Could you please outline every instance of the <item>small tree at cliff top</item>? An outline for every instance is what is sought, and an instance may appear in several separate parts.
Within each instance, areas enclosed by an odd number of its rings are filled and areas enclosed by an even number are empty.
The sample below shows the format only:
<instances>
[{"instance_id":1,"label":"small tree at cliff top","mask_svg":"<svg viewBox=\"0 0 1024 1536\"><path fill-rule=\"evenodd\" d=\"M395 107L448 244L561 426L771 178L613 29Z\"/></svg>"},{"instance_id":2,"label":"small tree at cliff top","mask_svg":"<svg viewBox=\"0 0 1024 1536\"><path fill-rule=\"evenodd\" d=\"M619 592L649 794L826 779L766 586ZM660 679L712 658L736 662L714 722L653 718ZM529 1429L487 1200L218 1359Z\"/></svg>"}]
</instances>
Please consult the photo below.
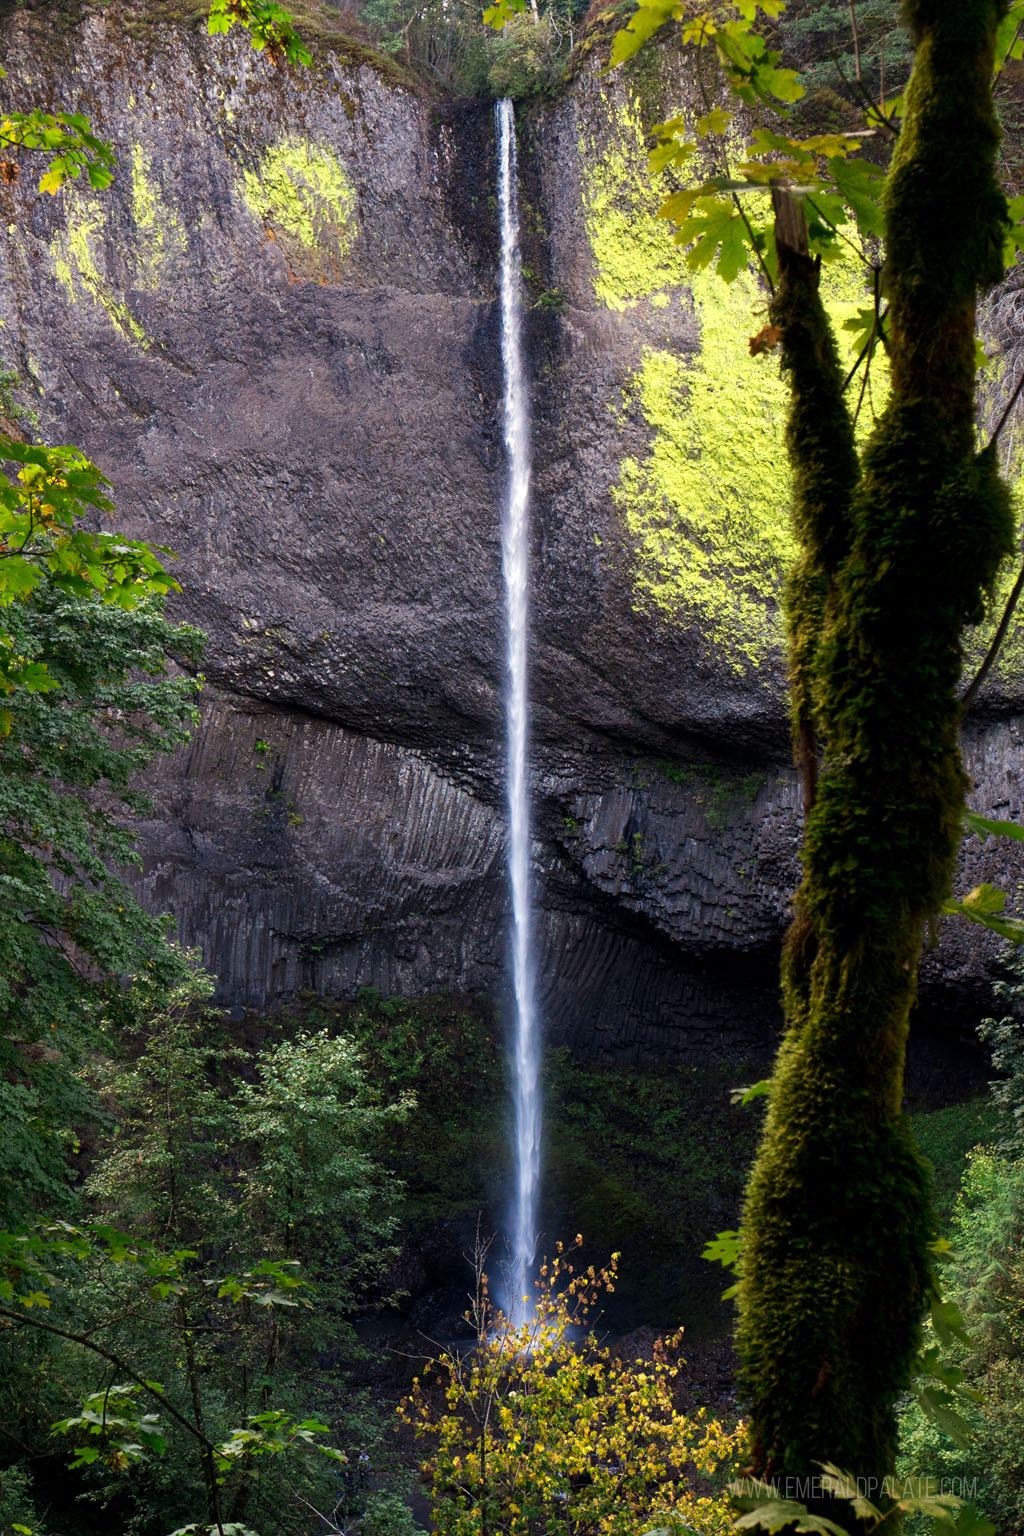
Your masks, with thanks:
<instances>
[{"instance_id":1,"label":"small tree at cliff top","mask_svg":"<svg viewBox=\"0 0 1024 1536\"><path fill-rule=\"evenodd\" d=\"M769 321L751 350L779 348L791 391L786 440L793 477L793 522L800 550L786 587L793 730L807 813L803 877L784 950L783 993L787 1028L771 1087L768 1121L748 1187L741 1239L738 1323L742 1389L750 1414L752 1471L764 1476L814 1476L825 1461L877 1479L893 1471L896 1403L919 1360L922 1315L936 1299L927 1172L900 1114L905 1045L923 934L948 902L967 786L958 748L963 634L980 620L1014 533L1009 493L999 474L994 440L979 451L975 427L975 314L977 297L1000 280L1011 220L993 171L999 135L990 92L996 52L1020 54L1021 5L998 0L905 0L904 13L917 54L898 123L891 102L871 108L870 125L897 140L888 177L859 155L860 139L830 133L799 141L767 127L755 131L748 157L730 165L726 150L737 125L708 92L699 122L678 118L658 128L652 167L685 169L702 144L712 147L710 176L674 192L664 204L694 267L714 265L727 281L754 260L771 294ZM757 10L777 18L783 0L743 0L702 12L675 0L641 6L613 47L613 64L629 56L666 21L677 20L698 61L710 46L741 99L781 109L801 94L800 82L752 27ZM860 362L866 369L878 344L889 351L891 396L861 451L845 377L819 289L819 264L855 231L885 241L885 262L871 261L873 301L863 314ZM831 1504L832 1517L856 1528L866 1514ZM772 199L760 222L749 206L751 191ZM986 917L981 895L966 915ZM489 13L500 24L506 0Z\"/></svg>"}]
</instances>

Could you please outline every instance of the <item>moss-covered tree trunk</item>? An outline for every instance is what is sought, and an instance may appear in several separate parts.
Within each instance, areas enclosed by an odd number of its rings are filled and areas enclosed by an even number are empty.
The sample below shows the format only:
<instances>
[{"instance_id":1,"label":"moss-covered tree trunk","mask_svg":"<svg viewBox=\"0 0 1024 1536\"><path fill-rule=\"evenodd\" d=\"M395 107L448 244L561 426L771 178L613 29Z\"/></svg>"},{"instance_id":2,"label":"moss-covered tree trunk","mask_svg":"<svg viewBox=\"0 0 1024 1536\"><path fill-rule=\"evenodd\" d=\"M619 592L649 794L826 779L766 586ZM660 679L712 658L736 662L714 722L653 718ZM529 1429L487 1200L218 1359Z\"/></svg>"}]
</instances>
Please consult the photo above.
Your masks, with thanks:
<instances>
[{"instance_id":1,"label":"moss-covered tree trunk","mask_svg":"<svg viewBox=\"0 0 1024 1536\"><path fill-rule=\"evenodd\" d=\"M989 89L1000 0L911 0L905 7L918 53L886 196L892 396L858 464L832 336L818 296L816 268L784 233L780 241L780 286L772 309L793 391L787 442L794 470L796 525L802 548L788 596L796 740L808 804L803 880L785 950L783 984L787 1029L775 1073L765 1134L749 1185L743 1231L739 1334L743 1387L751 1416L754 1471L769 1475L813 1475L825 1459L869 1478L891 1472L895 1448L894 1399L906 1385L932 1283L928 1177L900 1115L905 1045L923 932L950 888L965 786L958 743L961 632L976 619L1012 536L1009 500L991 453L975 452L974 327L976 294L999 279L1006 212L993 172L998 134Z\"/></svg>"}]
</instances>

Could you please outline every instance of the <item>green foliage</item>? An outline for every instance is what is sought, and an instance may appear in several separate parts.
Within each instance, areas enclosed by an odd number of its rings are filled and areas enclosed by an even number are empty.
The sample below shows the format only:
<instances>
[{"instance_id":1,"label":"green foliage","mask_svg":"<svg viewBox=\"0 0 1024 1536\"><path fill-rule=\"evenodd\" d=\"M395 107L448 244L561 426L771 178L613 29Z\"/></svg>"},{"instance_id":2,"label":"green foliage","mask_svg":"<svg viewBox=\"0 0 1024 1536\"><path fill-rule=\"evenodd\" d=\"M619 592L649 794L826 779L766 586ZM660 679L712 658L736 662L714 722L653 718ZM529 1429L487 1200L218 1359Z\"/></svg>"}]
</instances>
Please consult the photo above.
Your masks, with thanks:
<instances>
[{"instance_id":1,"label":"green foliage","mask_svg":"<svg viewBox=\"0 0 1024 1536\"><path fill-rule=\"evenodd\" d=\"M52 1425L52 1432L72 1441L71 1468L84 1470L103 1500L129 1497L135 1479L167 1455L174 1465L174 1491L165 1483L158 1528L203 1502L213 1523L240 1518L256 1498L268 1497L280 1480L264 1470L263 1462L304 1458L344 1461L343 1454L320 1440L328 1425L271 1403L280 1351L278 1311L303 1305L303 1284L293 1264L264 1260L238 1275L205 1272L193 1250L160 1251L107 1225L54 1224L36 1231L0 1234L0 1343L19 1342L26 1332L60 1342L47 1362L48 1372L66 1389L74 1379L75 1368L106 1380L86 1392L79 1407ZM218 1353L242 1352L258 1338L263 1346L263 1374L253 1383L255 1400L225 1398L215 1365ZM162 1381L136 1363L142 1353L150 1370L159 1358ZM7 1412L7 1424L17 1423L20 1440L32 1432ZM279 1530L292 1529L275 1511Z\"/></svg>"},{"instance_id":2,"label":"green foliage","mask_svg":"<svg viewBox=\"0 0 1024 1536\"><path fill-rule=\"evenodd\" d=\"M137 1382L122 1385L112 1384L88 1396L77 1413L53 1425L54 1432L79 1438L81 1442L76 1448L69 1466L72 1471L105 1459L123 1469L151 1454L163 1454L168 1444L160 1429L160 1415L143 1411L139 1404L139 1395L144 1390Z\"/></svg>"},{"instance_id":3,"label":"green foliage","mask_svg":"<svg viewBox=\"0 0 1024 1536\"><path fill-rule=\"evenodd\" d=\"M993 1067L1001 1076L991 1084L992 1101L999 1116L1001 1136L999 1150L1013 1157L1024 1156L1024 1027L1018 1013L1024 994L1024 964L1019 955L1013 955L1005 961L1010 978L996 983L995 996L1012 1010L1000 1019L986 1018L979 1024L979 1034L989 1047Z\"/></svg>"},{"instance_id":4,"label":"green foliage","mask_svg":"<svg viewBox=\"0 0 1024 1536\"><path fill-rule=\"evenodd\" d=\"M829 1500L831 1505L849 1506L842 1524L792 1499L781 1498L775 1484L745 1479L736 1487L735 1504L741 1512L735 1524L735 1530L792 1531L814 1533L818 1536L845 1536L849 1528L870 1536L886 1522L924 1516L938 1536L996 1536L995 1528L957 1495L942 1490L938 1478L883 1478L877 1491L881 1506L865 1495L864 1481L826 1461L811 1481L819 1500Z\"/></svg>"},{"instance_id":5,"label":"green foliage","mask_svg":"<svg viewBox=\"0 0 1024 1536\"><path fill-rule=\"evenodd\" d=\"M615 1245L624 1255L613 1301L607 1303L623 1327L638 1316L659 1326L672 1326L685 1305L689 1330L715 1334L727 1326L727 1312L719 1303L721 1285L695 1255L704 1239L739 1210L744 1174L756 1144L759 1116L730 1107L729 1090L744 1064L733 1062L660 1070L596 1068L577 1063L563 1050L548 1052L545 1068L545 1184L541 1226L548 1231L571 1224L592 1237L583 1251L583 1262L597 1262L597 1246Z\"/></svg>"},{"instance_id":6,"label":"green foliage","mask_svg":"<svg viewBox=\"0 0 1024 1536\"><path fill-rule=\"evenodd\" d=\"M265 50L276 64L309 65L312 59L295 27L290 13L273 0L210 0L208 26L209 35L223 34L238 24L248 32L253 47L259 51Z\"/></svg>"},{"instance_id":7,"label":"green foliage","mask_svg":"<svg viewBox=\"0 0 1024 1536\"><path fill-rule=\"evenodd\" d=\"M900 1468L925 1465L943 1478L976 1485L978 1504L1002 1531L1018 1530L1024 1517L1024 1482L1019 1448L1024 1438L1024 1268L1020 1262L1024 1232L1024 1166L992 1151L980 1149L970 1156L952 1226L951 1260L946 1269L950 1296L963 1310L970 1338L953 1355L977 1390L977 1403L967 1411L971 1433L968 1445L954 1443L914 1405L903 1410L900 1422Z\"/></svg>"},{"instance_id":8,"label":"green foliage","mask_svg":"<svg viewBox=\"0 0 1024 1536\"><path fill-rule=\"evenodd\" d=\"M362 1442L372 1427L361 1421L337 1362L355 1349L350 1316L393 1253L399 1188L379 1159L410 1103L383 1100L368 1083L351 1040L303 1030L251 1052L231 1043L219 1018L202 1008L210 983L188 976L162 1004L157 991L118 1037L128 1056L104 1074L104 1098L117 1104L112 1128L97 1150L86 1193L108 1216L99 1224L0 1237L0 1413L24 1445L41 1446L50 1420L73 1442L73 1466L84 1471L89 1496L128 1512L126 1529L141 1536L162 1536L170 1523L194 1520L197 1509L294 1536L306 1532L304 1499L329 1509L338 1499L323 1434L343 1432ZM325 1347L335 1356L335 1369L326 1380L316 1367ZM162 1246L119 1231L125 1216ZM26 1325L39 1337L34 1350L24 1342Z\"/></svg>"},{"instance_id":9,"label":"green foliage","mask_svg":"<svg viewBox=\"0 0 1024 1536\"><path fill-rule=\"evenodd\" d=\"M850 10L844 0L791 0L779 18L778 27L785 54L796 58L809 93L824 90L840 93L847 100L857 102L859 84L875 101L882 101L903 89L912 65L912 50L897 9L886 0L858 0L855 8L856 38L852 32Z\"/></svg>"},{"instance_id":10,"label":"green foliage","mask_svg":"<svg viewBox=\"0 0 1024 1536\"><path fill-rule=\"evenodd\" d=\"M999 936L1016 944L1024 943L1024 924L1021 920L1004 914L1007 895L986 882L972 889L963 899L948 899L941 904L944 914L960 916L996 932Z\"/></svg>"},{"instance_id":11,"label":"green foliage","mask_svg":"<svg viewBox=\"0 0 1024 1536\"><path fill-rule=\"evenodd\" d=\"M988 1096L939 1109L912 1115L912 1128L919 1150L932 1166L934 1206L940 1227L944 1230L951 1216L964 1173L968 1154L975 1146L992 1144L997 1134L997 1112Z\"/></svg>"},{"instance_id":12,"label":"green foliage","mask_svg":"<svg viewBox=\"0 0 1024 1536\"><path fill-rule=\"evenodd\" d=\"M789 45L808 29L834 31L840 19L838 6L795 4L787 10L784 0L741 0L693 13L674 0L641 4L614 38L610 68L629 58L668 21L678 21L681 41L697 48L698 74L707 110L700 118L676 117L656 126L650 161L652 176L669 170L685 178L693 157L715 168L696 185L674 188L663 202L660 214L676 223L676 241L687 247L686 260L692 271L714 269L728 282L753 264L772 285L776 278L771 232L772 210L764 200L772 185L791 188L805 208L810 254L830 262L857 248L866 266L874 259L863 243L885 232L881 201L883 168L860 154L864 133L841 128L800 137L781 131L792 106L821 83L813 70L804 78L782 64L782 54L758 31L759 11ZM897 84L905 78L908 60L905 37L893 23L892 8L868 1L857 19L857 54L849 79L833 46L829 54L834 81L848 91L871 131L893 133L904 110L903 97L891 95L894 74L878 66L889 46ZM700 57L711 54L735 98L749 108L759 104L771 107L778 126L754 128L745 155L736 156L737 112L711 100ZM996 70L1021 53L1022 0L1014 0L998 30L994 58ZM1010 261L1021 237L1024 202L999 238ZM522 5L522 0L507 0L492 9L496 25ZM880 323L877 302L870 327L872 335ZM748 196L760 193L760 206L752 210ZM843 6L841 26L847 29L851 13Z\"/></svg>"},{"instance_id":13,"label":"green foliage","mask_svg":"<svg viewBox=\"0 0 1024 1536\"><path fill-rule=\"evenodd\" d=\"M486 78L489 94L496 98L508 97L519 100L538 93L551 84L560 58L560 39L547 14L538 19L525 14L511 17L499 36L488 43L487 52L489 64Z\"/></svg>"},{"instance_id":14,"label":"green foliage","mask_svg":"<svg viewBox=\"0 0 1024 1536\"><path fill-rule=\"evenodd\" d=\"M407 1501L398 1494L387 1490L381 1490L369 1495L361 1521L361 1536L421 1536L421 1529L417 1524Z\"/></svg>"},{"instance_id":15,"label":"green foliage","mask_svg":"<svg viewBox=\"0 0 1024 1536\"><path fill-rule=\"evenodd\" d=\"M42 1536L42 1524L37 1505L32 1497L30 1472L23 1464L14 1464L3 1468L0 1472L0 1536Z\"/></svg>"},{"instance_id":16,"label":"green foliage","mask_svg":"<svg viewBox=\"0 0 1024 1536\"><path fill-rule=\"evenodd\" d=\"M739 1210L743 1175L757 1140L757 1115L730 1108L729 1091L739 1074L760 1075L763 1063L724 1062L657 1070L587 1066L562 1049L547 1052L543 1068L546 1114L544 1204L540 1223L545 1230L580 1229L626 1253L611 1306L618 1324L642 1316L660 1326L672 1326L685 1299L690 1329L719 1334L728 1324L715 1281L695 1256L701 1240ZM310 1000L273 1018L273 1033L287 1038L295 1029L340 1031L358 1042L367 1077L385 1101L413 1094L416 1102L400 1132L381 1149L381 1159L404 1186L400 1204L404 1241L415 1247L424 1232L482 1210L499 1213L507 1187L509 1135L508 1062L491 1005L469 998L386 999L367 989L353 1005ZM597 1249L587 1244L585 1262L597 1261Z\"/></svg>"},{"instance_id":17,"label":"green foliage","mask_svg":"<svg viewBox=\"0 0 1024 1536\"><path fill-rule=\"evenodd\" d=\"M423 1471L431 1477L433 1527L443 1536L527 1536L543 1530L626 1536L654 1525L709 1536L724 1536L731 1522L725 1498L696 1492L691 1473L712 1479L733 1466L743 1447L743 1429L731 1432L700 1410L688 1416L672 1400L681 1336L656 1342L651 1360L626 1360L598 1342L593 1311L616 1282L616 1255L606 1269L577 1272L559 1244L553 1260L541 1266L528 1320L517 1325L492 1307L481 1271L470 1319L477 1335L477 1348L468 1356L445 1351L414 1385L414 1391L399 1412L429 1447Z\"/></svg>"},{"instance_id":18,"label":"green foliage","mask_svg":"<svg viewBox=\"0 0 1024 1536\"><path fill-rule=\"evenodd\" d=\"M132 778L157 752L167 752L186 737L194 716L195 680L169 674L169 649L194 660L199 636L185 626L168 626L153 603L129 610L43 588L30 603L8 609L10 632L18 653L31 661L45 654L53 691L16 690L9 702L10 728L0 747L0 880L5 916L0 932L0 1146L0 1210L8 1221L42 1201L61 1201L67 1193L62 1154L93 1102L76 1070L84 1051L132 1015L125 977L143 977L154 987L170 981L180 968L160 921L143 913L114 869L135 859L134 837L125 819L146 805Z\"/></svg>"},{"instance_id":19,"label":"green foliage","mask_svg":"<svg viewBox=\"0 0 1024 1536\"><path fill-rule=\"evenodd\" d=\"M114 535L89 532L80 522L91 512L109 513L113 507L103 490L109 483L94 465L72 448L44 448L0 437L0 459L20 465L14 479L0 472L0 607L8 608L47 587L84 600L100 593L105 601L126 609L178 587L157 557L168 552ZM16 687L40 692L53 686L45 656L27 657L18 646L16 634L0 631L0 693L12 693ZM0 709L0 732L10 729L10 711Z\"/></svg>"},{"instance_id":20,"label":"green foliage","mask_svg":"<svg viewBox=\"0 0 1024 1536\"><path fill-rule=\"evenodd\" d=\"M490 1006L477 1000L442 995L414 1002L400 997L383 1000L373 989L362 989L354 1005L311 1002L281 1019L284 1029L293 1028L297 1017L306 1029L341 1029L358 1044L368 1080L385 1099L416 1100L400 1138L392 1138L382 1156L405 1190L402 1205L406 1222L446 1220L499 1203L504 1182L508 1155L508 1076L500 1033Z\"/></svg>"},{"instance_id":21,"label":"green foliage","mask_svg":"<svg viewBox=\"0 0 1024 1536\"><path fill-rule=\"evenodd\" d=\"M13 111L0 118L0 144L16 151L22 149L41 152L49 156L49 162L39 181L39 190L53 195L70 179L77 179L84 169L90 185L98 190L108 187L113 179L115 160L110 144L93 134L88 118L82 114L63 111L51 112L36 108L26 111ZM6 160L5 180L17 179L17 166ZM0 79L6 73L0 68Z\"/></svg>"},{"instance_id":22,"label":"green foliage","mask_svg":"<svg viewBox=\"0 0 1024 1536\"><path fill-rule=\"evenodd\" d=\"M181 983L164 1006L151 1011L123 1036L130 1055L105 1081L119 1108L108 1145L88 1183L89 1194L122 1219L186 1245L212 1246L237 1267L254 1264L267 1252L300 1258L332 1305L347 1313L385 1263L395 1230L399 1188L380 1163L394 1127L408 1118L412 1097L384 1098L368 1080L356 1042L348 1036L302 1030L250 1052L228 1042L220 1020L199 1007L210 986L200 975Z\"/></svg>"}]
</instances>

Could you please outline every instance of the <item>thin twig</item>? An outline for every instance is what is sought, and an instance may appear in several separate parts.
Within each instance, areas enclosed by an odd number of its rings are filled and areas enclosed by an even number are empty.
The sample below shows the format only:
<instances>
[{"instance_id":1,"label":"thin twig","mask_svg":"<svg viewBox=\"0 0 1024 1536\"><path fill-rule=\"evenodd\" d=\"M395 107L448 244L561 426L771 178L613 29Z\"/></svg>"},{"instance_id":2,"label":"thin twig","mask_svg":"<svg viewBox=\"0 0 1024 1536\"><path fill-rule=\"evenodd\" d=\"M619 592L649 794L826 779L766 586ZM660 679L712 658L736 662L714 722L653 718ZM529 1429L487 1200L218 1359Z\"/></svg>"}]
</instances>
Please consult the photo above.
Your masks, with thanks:
<instances>
[{"instance_id":1,"label":"thin twig","mask_svg":"<svg viewBox=\"0 0 1024 1536\"><path fill-rule=\"evenodd\" d=\"M858 98L869 123L874 123L885 128L895 137L899 136L900 128L877 101L876 102L861 80L850 81L844 72L838 56L833 53L831 62L847 91L852 95Z\"/></svg>"},{"instance_id":2,"label":"thin twig","mask_svg":"<svg viewBox=\"0 0 1024 1536\"><path fill-rule=\"evenodd\" d=\"M845 242L850 247L865 266L873 270L874 264L859 245L852 240L830 219L820 210L810 194L805 194L805 201L813 210L821 221L829 227L837 237Z\"/></svg>"},{"instance_id":3,"label":"thin twig","mask_svg":"<svg viewBox=\"0 0 1024 1536\"><path fill-rule=\"evenodd\" d=\"M869 353L866 361L864 373L856 407L853 415L852 422L854 428L856 428L864 398L867 389L870 376L871 362L873 353Z\"/></svg>"},{"instance_id":4,"label":"thin twig","mask_svg":"<svg viewBox=\"0 0 1024 1536\"><path fill-rule=\"evenodd\" d=\"M751 245L771 294L775 294L775 285L758 244L748 217L742 205L736 192L731 193L732 200L745 226Z\"/></svg>"},{"instance_id":5,"label":"thin twig","mask_svg":"<svg viewBox=\"0 0 1024 1536\"><path fill-rule=\"evenodd\" d=\"M149 1382L134 1371L118 1356L95 1342L88 1336L66 1330L35 1317L30 1318L0 1305L0 1315L23 1327L28 1327L47 1332L80 1345L110 1362L123 1374L131 1378L157 1401L172 1417L207 1449L212 1452L215 1447L166 1397Z\"/></svg>"},{"instance_id":6,"label":"thin twig","mask_svg":"<svg viewBox=\"0 0 1024 1536\"><path fill-rule=\"evenodd\" d=\"M1003 613L984 658L974 678L960 699L961 714L965 715L976 698L999 652L1021 594L1024 589L1024 567L1022 567L1007 600Z\"/></svg>"},{"instance_id":7,"label":"thin twig","mask_svg":"<svg viewBox=\"0 0 1024 1536\"><path fill-rule=\"evenodd\" d=\"M1003 411L987 445L989 449L995 444L1013 409L1024 388L1024 370L1022 370L1021 375Z\"/></svg>"},{"instance_id":8,"label":"thin twig","mask_svg":"<svg viewBox=\"0 0 1024 1536\"><path fill-rule=\"evenodd\" d=\"M856 20L854 0L848 0L848 4L856 68L856 80L862 81L860 45L859 35Z\"/></svg>"}]
</instances>

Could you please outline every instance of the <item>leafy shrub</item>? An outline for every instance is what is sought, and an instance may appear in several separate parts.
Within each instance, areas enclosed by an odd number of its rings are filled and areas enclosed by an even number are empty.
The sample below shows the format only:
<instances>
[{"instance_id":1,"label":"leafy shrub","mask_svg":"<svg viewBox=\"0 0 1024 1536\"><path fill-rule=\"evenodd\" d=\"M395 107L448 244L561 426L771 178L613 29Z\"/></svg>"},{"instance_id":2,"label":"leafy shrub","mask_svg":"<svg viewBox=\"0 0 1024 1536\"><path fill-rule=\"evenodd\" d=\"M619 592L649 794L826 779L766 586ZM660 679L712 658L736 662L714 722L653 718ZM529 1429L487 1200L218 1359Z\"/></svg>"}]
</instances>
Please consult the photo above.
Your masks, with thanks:
<instances>
[{"instance_id":1,"label":"leafy shrub","mask_svg":"<svg viewBox=\"0 0 1024 1536\"><path fill-rule=\"evenodd\" d=\"M558 56L559 40L546 13L538 21L526 12L511 18L488 45L489 67L487 73L487 87L492 97L519 100L539 93L551 84Z\"/></svg>"},{"instance_id":2,"label":"leafy shrub","mask_svg":"<svg viewBox=\"0 0 1024 1536\"><path fill-rule=\"evenodd\" d=\"M560 1244L552 1261L542 1265L526 1319L517 1323L492 1306L479 1254L476 1300L467 1318L475 1325L478 1346L470 1356L444 1351L401 1406L400 1415L429 1446L423 1472L431 1481L433 1523L440 1536L533 1536L538 1530L586 1531L595 1536L632 1536L652 1525L709 1536L725 1536L733 1521L726 1493L697 1490L695 1478L725 1483L745 1445L743 1427L731 1431L701 1410L687 1415L673 1399L681 1334L655 1343L652 1359L625 1360L597 1341L594 1313L604 1296L615 1289L617 1254L605 1270L576 1272Z\"/></svg>"},{"instance_id":3,"label":"leafy shrub","mask_svg":"<svg viewBox=\"0 0 1024 1536\"><path fill-rule=\"evenodd\" d=\"M404 1186L403 1213L409 1221L446 1221L497 1202L505 1185L510 1143L508 1069L500 1031L489 1002L444 994L415 1001L399 997L384 999L374 990L366 987L353 1005L314 999L279 1017L279 1029L340 1030L357 1042L368 1081L386 1100L415 1095L415 1108L404 1125L401 1137L392 1138L382 1154L385 1164Z\"/></svg>"},{"instance_id":4,"label":"leafy shrub","mask_svg":"<svg viewBox=\"0 0 1024 1536\"><path fill-rule=\"evenodd\" d=\"M946 1293L961 1309L971 1337L971 1345L959 1351L959 1361L982 1398L967 1415L974 1437L965 1449L952 1444L916 1405L901 1415L901 1466L905 1472L977 1482L976 1502L1007 1536L1024 1528L1024 1256L1024 1161L1013 1162L993 1151L979 1149L970 1155L952 1226L954 1261L947 1272Z\"/></svg>"},{"instance_id":5,"label":"leafy shrub","mask_svg":"<svg viewBox=\"0 0 1024 1536\"><path fill-rule=\"evenodd\" d=\"M26 1468L19 1465L12 1465L0 1471L0 1536L12 1536L12 1532L31 1531L33 1536L43 1536L42 1527L36 1506L31 1495L31 1477Z\"/></svg>"},{"instance_id":6,"label":"leafy shrub","mask_svg":"<svg viewBox=\"0 0 1024 1536\"><path fill-rule=\"evenodd\" d=\"M41 587L28 602L15 602L3 609L10 647L32 664L45 661L52 690L15 689L0 712L0 993L0 1221L14 1222L42 1209L66 1209L71 1201L66 1157L96 1106L78 1070L85 1055L132 1020L134 1004L125 977L170 984L183 969L161 920L143 912L116 871L139 857L129 819L147 806L133 779L157 753L167 753L188 736L195 714L196 681L170 674L172 653L196 660L201 637L196 630L167 623L155 598L127 612L94 596L75 597Z\"/></svg>"},{"instance_id":7,"label":"leafy shrub","mask_svg":"<svg viewBox=\"0 0 1024 1536\"><path fill-rule=\"evenodd\" d=\"M1024 1152L1024 1023L1020 1016L1024 1001L1024 956L1016 953L1006 961L1009 978L996 983L995 992L998 999L1008 1005L1012 1011L1000 1019L986 1018L979 1024L979 1034L990 1047L993 1066L1002 1076L990 1085L993 1101L1000 1115L1002 1137L999 1149L1014 1157L1020 1157Z\"/></svg>"},{"instance_id":8,"label":"leafy shrub","mask_svg":"<svg viewBox=\"0 0 1024 1536\"><path fill-rule=\"evenodd\" d=\"M409 1109L409 1099L386 1100L366 1078L356 1044L346 1035L300 1029L253 1052L232 1042L219 1016L203 1008L210 980L193 974L163 1000L157 987L123 1036L127 1056L102 1079L112 1124L96 1153L86 1192L103 1213L103 1225L83 1231L54 1226L38 1240L0 1233L0 1265L7 1285L20 1268L30 1277L24 1314L8 1307L0 1334L0 1423L38 1455L53 1454L50 1426L61 1418L91 1501L115 1509L122 1536L164 1536L171 1524L192 1521L210 1500L212 1474L196 1448L203 1437L223 1447L223 1517L283 1536L307 1531L309 1508L329 1509L336 1500L337 1469L317 1441L323 1431L351 1446L365 1446L376 1431L356 1405L337 1366L355 1352L351 1313L391 1257L399 1190L379 1153ZM156 1380L179 1417L158 1400L156 1439L147 1440L145 1393ZM64 1336L25 1337L42 1307ZM116 1231L125 1220L160 1249ZM97 1359L85 1341L100 1336L108 1356ZM330 1376L318 1368L325 1349L333 1356Z\"/></svg>"},{"instance_id":9,"label":"leafy shrub","mask_svg":"<svg viewBox=\"0 0 1024 1536\"><path fill-rule=\"evenodd\" d=\"M361 1523L362 1536L424 1536L417 1524L407 1501L398 1494L390 1491L382 1490L369 1495Z\"/></svg>"},{"instance_id":10,"label":"leafy shrub","mask_svg":"<svg viewBox=\"0 0 1024 1536\"><path fill-rule=\"evenodd\" d=\"M998 1114L989 1097L985 1096L925 1113L915 1114L912 1118L914 1135L919 1149L932 1165L934 1176L934 1202L940 1225L944 1227L952 1217L966 1166L967 1155L975 1146L992 1144L997 1132Z\"/></svg>"}]
</instances>

